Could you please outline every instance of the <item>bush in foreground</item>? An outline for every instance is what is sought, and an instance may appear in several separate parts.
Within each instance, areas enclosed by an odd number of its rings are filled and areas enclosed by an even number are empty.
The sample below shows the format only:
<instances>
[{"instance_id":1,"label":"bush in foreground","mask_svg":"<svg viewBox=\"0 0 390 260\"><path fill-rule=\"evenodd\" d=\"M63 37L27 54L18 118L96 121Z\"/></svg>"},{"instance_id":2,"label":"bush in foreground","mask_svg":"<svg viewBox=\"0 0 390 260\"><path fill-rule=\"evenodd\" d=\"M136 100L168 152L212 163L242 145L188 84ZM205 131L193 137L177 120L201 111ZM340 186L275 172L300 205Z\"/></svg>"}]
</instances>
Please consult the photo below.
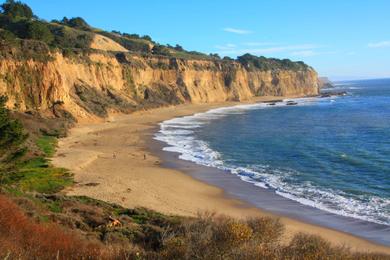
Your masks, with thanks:
<instances>
[{"instance_id":1,"label":"bush in foreground","mask_svg":"<svg viewBox=\"0 0 390 260\"><path fill-rule=\"evenodd\" d=\"M98 258L103 255L103 250L99 245L87 242L82 240L71 233L67 233L58 226L54 224L39 224L32 221L11 201L4 196L0 194L0 258L15 259L53 259L58 256L62 259L72 259L83 258L86 256L94 258Z\"/></svg>"},{"instance_id":2,"label":"bush in foreground","mask_svg":"<svg viewBox=\"0 0 390 260\"><path fill-rule=\"evenodd\" d=\"M83 197L69 197L57 195L43 196L45 204L53 206L46 222L37 222L33 218L27 217L21 208L4 195L0 195L0 258L15 259L389 259L388 256L376 254L365 254L353 253L346 248L333 246L328 242L317 236L302 234L296 234L290 242L282 241L284 226L277 219L265 217L242 220L210 214L203 214L196 218L169 217L146 209L124 209L119 206ZM120 220L120 225L109 225L112 217ZM47 223L48 219L61 219L61 225L53 223ZM19 198L19 206L21 201L28 206L26 198ZM72 221L78 224L73 227ZM33 201L37 202L38 196ZM35 212L36 215L43 212Z\"/></svg>"}]
</instances>

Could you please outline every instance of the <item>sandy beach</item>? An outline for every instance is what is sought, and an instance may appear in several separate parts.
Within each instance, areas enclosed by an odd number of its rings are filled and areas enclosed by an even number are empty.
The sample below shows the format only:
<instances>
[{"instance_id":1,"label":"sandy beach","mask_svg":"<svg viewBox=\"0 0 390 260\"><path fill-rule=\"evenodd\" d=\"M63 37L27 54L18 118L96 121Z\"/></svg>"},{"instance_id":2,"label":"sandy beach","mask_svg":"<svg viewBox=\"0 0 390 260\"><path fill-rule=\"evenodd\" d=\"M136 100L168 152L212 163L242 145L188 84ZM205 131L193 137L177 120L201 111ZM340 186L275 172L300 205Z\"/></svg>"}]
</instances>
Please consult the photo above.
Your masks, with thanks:
<instances>
[{"instance_id":1,"label":"sandy beach","mask_svg":"<svg viewBox=\"0 0 390 260\"><path fill-rule=\"evenodd\" d=\"M67 168L74 174L76 183L72 188L66 191L68 195L85 195L98 199L119 204L126 207L146 207L163 213L190 216L196 216L199 212L210 211L240 218L269 215L273 215L253 207L243 202L224 196L223 190L197 180L175 169L166 168L161 166L161 160L148 144L158 123L171 118L206 111L213 108L238 104L233 102L226 103L196 104L181 105L136 112L129 115L112 115L105 122L81 123L71 130L68 137L60 140L56 155L52 160L55 166ZM390 248L372 243L363 239L338 231L309 224L285 217L280 218L286 226L287 239L297 232L305 232L319 235L337 245L345 245L354 250L363 251L374 251L390 253ZM263 97L250 102L256 102L282 98Z\"/></svg>"}]
</instances>

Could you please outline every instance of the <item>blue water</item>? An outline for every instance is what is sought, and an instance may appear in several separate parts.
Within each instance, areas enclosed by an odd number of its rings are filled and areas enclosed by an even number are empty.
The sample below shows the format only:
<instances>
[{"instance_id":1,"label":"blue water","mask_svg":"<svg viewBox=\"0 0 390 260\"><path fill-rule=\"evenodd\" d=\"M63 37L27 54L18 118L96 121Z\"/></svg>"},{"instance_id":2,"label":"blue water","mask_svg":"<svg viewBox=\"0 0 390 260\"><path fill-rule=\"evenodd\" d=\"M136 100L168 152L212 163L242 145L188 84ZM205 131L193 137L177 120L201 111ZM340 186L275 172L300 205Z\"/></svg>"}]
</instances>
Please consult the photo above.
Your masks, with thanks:
<instances>
[{"instance_id":1,"label":"blue water","mask_svg":"<svg viewBox=\"0 0 390 260\"><path fill-rule=\"evenodd\" d=\"M156 139L166 142L169 146L165 150L179 152L182 159L225 170L227 174L237 174L243 180L304 204L337 214L365 220L390 226L390 79L341 82L336 87L336 91L347 91L348 95L339 97L296 99L297 106L287 106L285 101L272 106L265 104L245 105L227 108L220 108L196 115L164 121L161 125L161 131L156 135Z\"/></svg>"}]
</instances>

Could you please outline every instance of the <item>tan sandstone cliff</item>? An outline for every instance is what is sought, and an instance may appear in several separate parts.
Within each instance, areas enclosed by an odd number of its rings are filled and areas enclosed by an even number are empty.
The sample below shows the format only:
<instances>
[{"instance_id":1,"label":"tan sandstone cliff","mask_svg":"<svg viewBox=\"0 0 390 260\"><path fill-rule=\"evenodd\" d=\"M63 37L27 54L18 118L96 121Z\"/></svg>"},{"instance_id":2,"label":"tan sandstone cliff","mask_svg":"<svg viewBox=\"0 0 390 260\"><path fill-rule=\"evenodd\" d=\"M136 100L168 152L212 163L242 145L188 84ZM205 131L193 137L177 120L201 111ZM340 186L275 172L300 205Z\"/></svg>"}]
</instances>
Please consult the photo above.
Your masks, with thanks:
<instances>
[{"instance_id":1,"label":"tan sandstone cliff","mask_svg":"<svg viewBox=\"0 0 390 260\"><path fill-rule=\"evenodd\" d=\"M59 53L51 53L52 58L47 61L39 61L8 58L0 60L0 95L5 94L9 97L8 106L19 111L34 110L42 111L53 110L57 105L68 111L76 118L83 118L93 116L104 116L111 110L127 112L146 107L189 102L195 103L210 102L217 102L231 100L245 100L255 96L267 95L284 96L292 95L297 96L314 95L318 94L317 74L312 68L302 71L279 70L269 71L263 71L245 68L239 63L234 61L212 60L188 60L152 55L144 56L128 53L96 51L79 57L65 57Z\"/></svg>"}]
</instances>

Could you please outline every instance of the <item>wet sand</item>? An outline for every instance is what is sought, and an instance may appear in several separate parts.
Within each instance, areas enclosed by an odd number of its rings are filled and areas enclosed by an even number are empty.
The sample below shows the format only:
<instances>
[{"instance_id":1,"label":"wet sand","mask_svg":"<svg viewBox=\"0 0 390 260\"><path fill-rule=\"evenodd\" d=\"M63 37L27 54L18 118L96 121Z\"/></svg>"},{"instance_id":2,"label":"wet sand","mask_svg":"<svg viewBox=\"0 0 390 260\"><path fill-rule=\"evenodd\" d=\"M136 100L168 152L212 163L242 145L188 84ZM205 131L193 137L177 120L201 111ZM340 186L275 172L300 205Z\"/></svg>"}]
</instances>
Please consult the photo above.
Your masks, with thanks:
<instances>
[{"instance_id":1,"label":"wet sand","mask_svg":"<svg viewBox=\"0 0 390 260\"><path fill-rule=\"evenodd\" d=\"M178 159L178 153L161 151L167 145L159 141L151 141L150 146L163 161L162 166L179 170L201 181L223 189L226 197L237 198L267 212L270 212L278 216L284 216L307 223L321 226L348 233L383 245L390 246L390 227L388 226L339 215L301 204L298 202L285 198L277 194L271 189L266 189L247 182L242 181L239 176L234 175L229 172L214 168L200 165L191 162Z\"/></svg>"},{"instance_id":2,"label":"wet sand","mask_svg":"<svg viewBox=\"0 0 390 260\"><path fill-rule=\"evenodd\" d=\"M53 159L53 163L57 166L68 168L74 173L76 184L66 192L70 195L85 195L98 199L119 204L126 207L146 207L167 214L173 214L187 216L196 216L199 212L210 211L240 218L269 215L275 215L268 211L262 210L247 202L239 200L239 196L233 196L216 187L183 172L178 168L165 167L170 163L161 157L161 152L158 147L151 145L154 132L158 123L171 118L206 111L213 108L239 104L234 102L215 104L191 104L160 108L146 111L141 111L128 115L120 115L112 116L105 122L83 123L72 129L68 137L60 140L56 155ZM390 248L338 231L286 217L281 217L282 222L286 225L286 240L299 231L319 235L335 244L349 246L352 250L367 251L374 251L390 253ZM263 97L251 101L251 103L281 98Z\"/></svg>"}]
</instances>

